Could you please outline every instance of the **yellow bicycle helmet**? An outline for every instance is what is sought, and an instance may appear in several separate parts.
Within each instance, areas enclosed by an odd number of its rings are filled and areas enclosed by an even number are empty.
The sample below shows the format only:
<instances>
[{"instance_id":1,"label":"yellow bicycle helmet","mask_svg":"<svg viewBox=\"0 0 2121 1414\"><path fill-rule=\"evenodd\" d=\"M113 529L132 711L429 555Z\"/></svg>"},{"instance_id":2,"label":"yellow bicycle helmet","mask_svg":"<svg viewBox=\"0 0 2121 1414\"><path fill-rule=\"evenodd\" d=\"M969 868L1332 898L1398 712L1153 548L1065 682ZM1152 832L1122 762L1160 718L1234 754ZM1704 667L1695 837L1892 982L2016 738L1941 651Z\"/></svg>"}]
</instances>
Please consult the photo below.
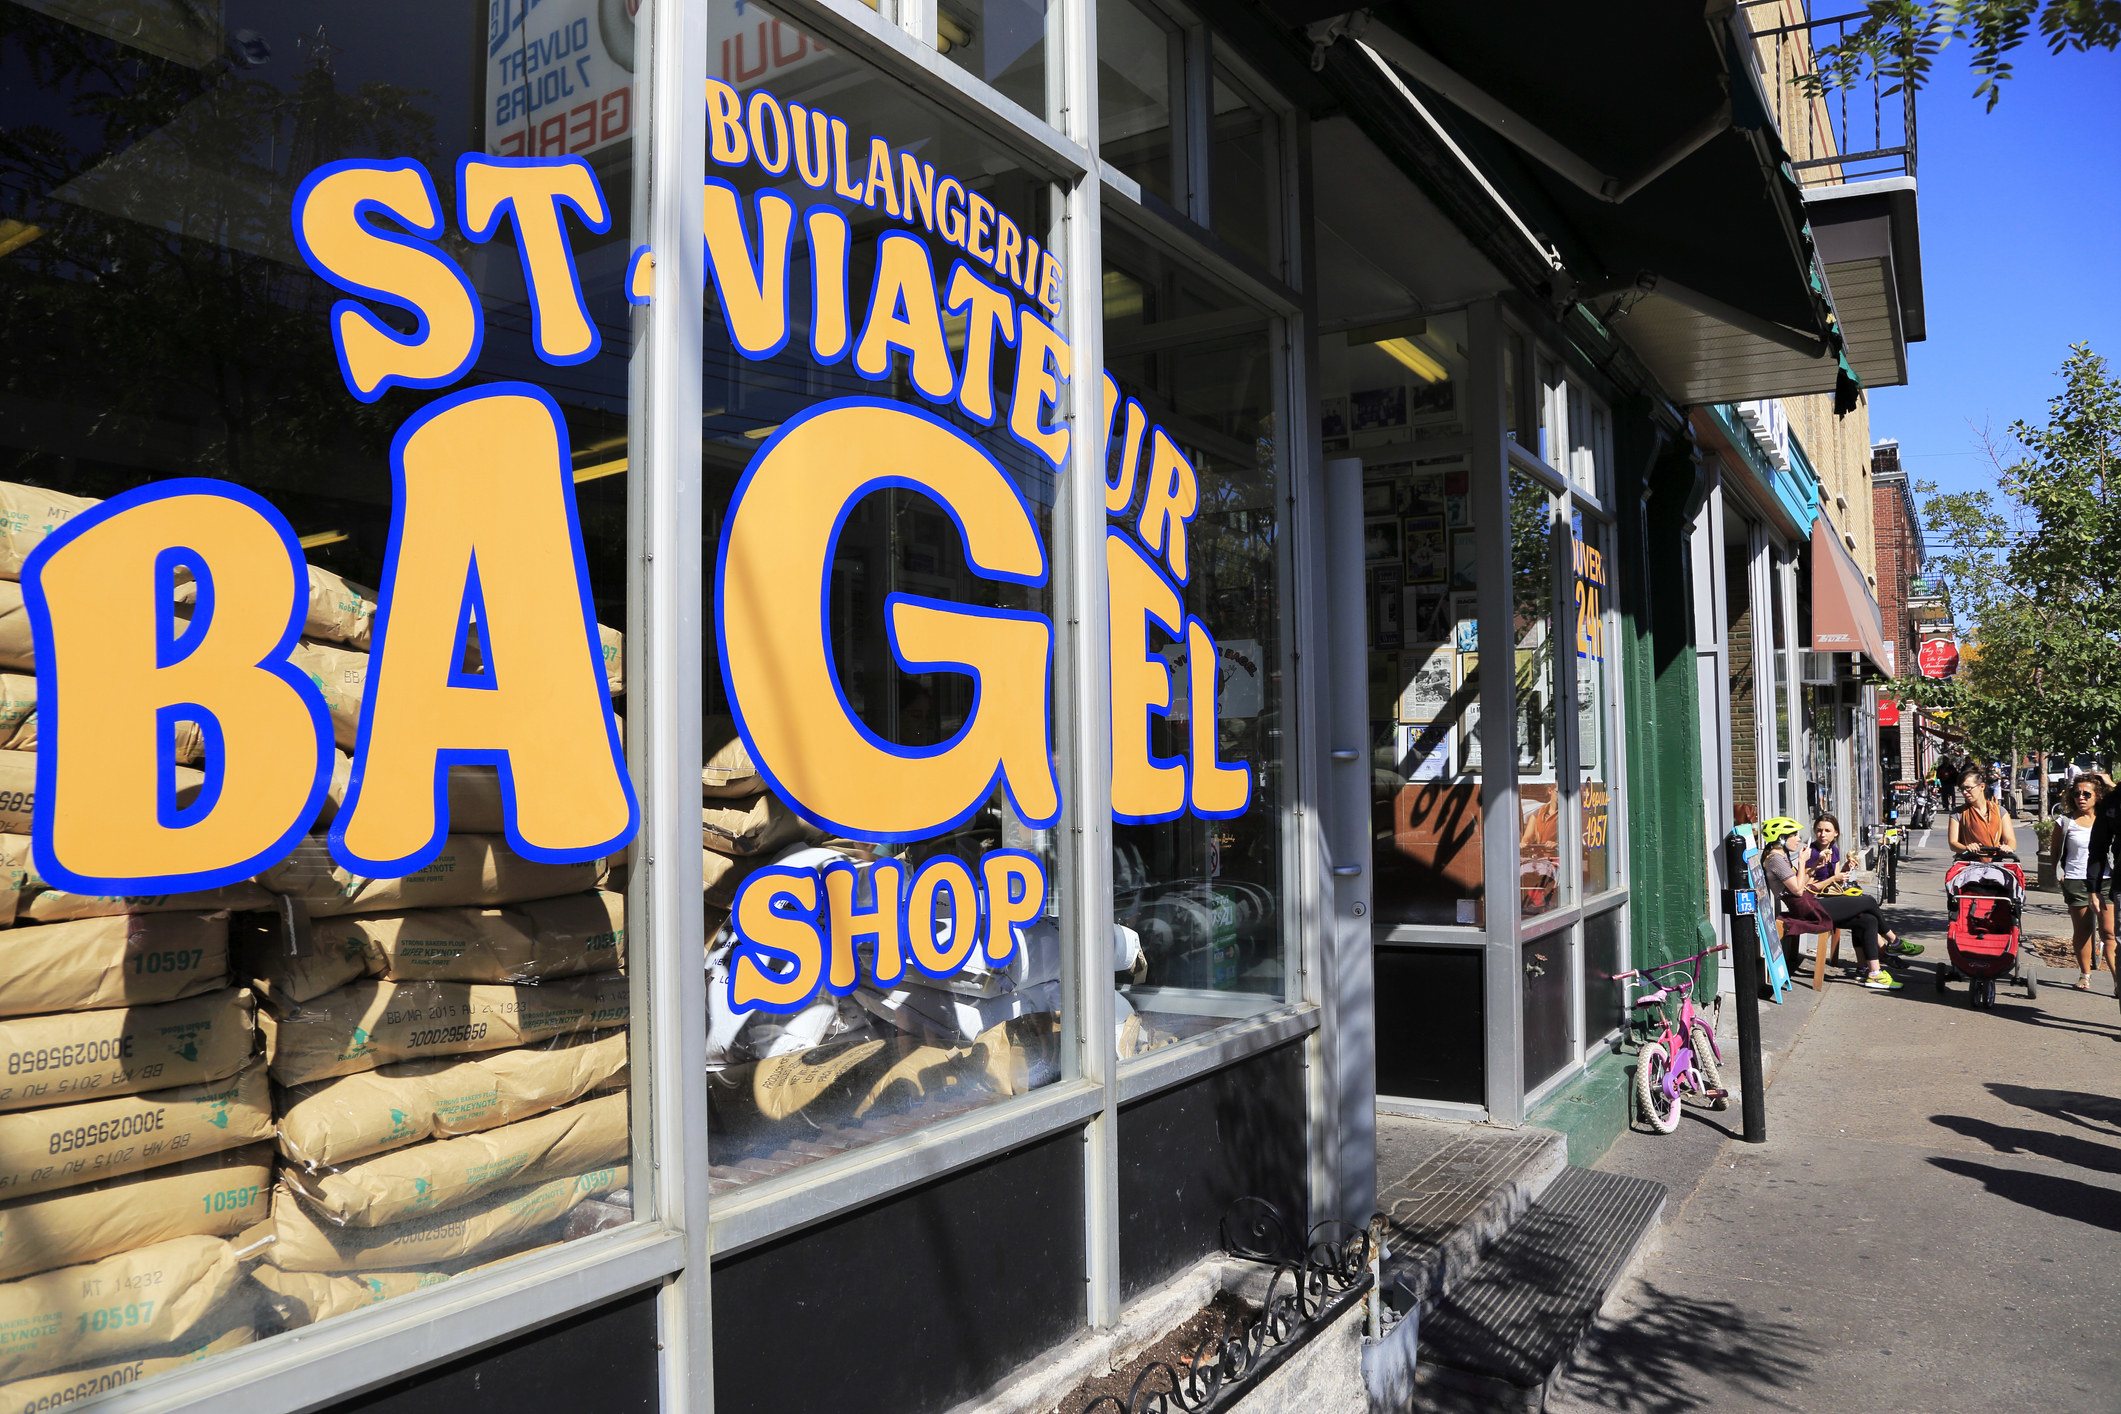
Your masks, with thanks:
<instances>
[{"instance_id":1,"label":"yellow bicycle helmet","mask_svg":"<svg viewBox=\"0 0 2121 1414\"><path fill-rule=\"evenodd\" d=\"M1765 844L1772 846L1787 838L1801 833L1802 827L1795 819L1785 816L1778 816L1765 821L1761 827L1761 836Z\"/></svg>"}]
</instances>

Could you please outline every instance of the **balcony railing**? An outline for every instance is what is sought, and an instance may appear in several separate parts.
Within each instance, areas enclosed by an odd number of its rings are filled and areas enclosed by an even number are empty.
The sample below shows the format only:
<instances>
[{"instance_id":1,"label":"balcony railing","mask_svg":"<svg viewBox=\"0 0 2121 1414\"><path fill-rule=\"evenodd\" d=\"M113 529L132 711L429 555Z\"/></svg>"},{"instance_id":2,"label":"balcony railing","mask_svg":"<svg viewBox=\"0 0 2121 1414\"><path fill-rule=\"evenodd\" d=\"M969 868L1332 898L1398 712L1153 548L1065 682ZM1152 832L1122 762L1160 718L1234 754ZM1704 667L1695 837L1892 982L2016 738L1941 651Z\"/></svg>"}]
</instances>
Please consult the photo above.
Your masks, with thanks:
<instances>
[{"instance_id":1,"label":"balcony railing","mask_svg":"<svg viewBox=\"0 0 2121 1414\"><path fill-rule=\"evenodd\" d=\"M1822 48L1839 45L1870 16L1864 10L1775 26L1769 22L1791 8L1788 0L1742 0L1778 112L1807 111L1810 119L1824 127L1826 141L1811 146L1829 149L1791 162L1801 185L1808 188L1916 175L1917 129L1914 92L1879 75L1872 66L1848 83L1837 84L1814 96L1805 86L1808 79L1817 84L1815 54ZM1785 144L1794 147L1791 132L1784 132Z\"/></svg>"}]
</instances>

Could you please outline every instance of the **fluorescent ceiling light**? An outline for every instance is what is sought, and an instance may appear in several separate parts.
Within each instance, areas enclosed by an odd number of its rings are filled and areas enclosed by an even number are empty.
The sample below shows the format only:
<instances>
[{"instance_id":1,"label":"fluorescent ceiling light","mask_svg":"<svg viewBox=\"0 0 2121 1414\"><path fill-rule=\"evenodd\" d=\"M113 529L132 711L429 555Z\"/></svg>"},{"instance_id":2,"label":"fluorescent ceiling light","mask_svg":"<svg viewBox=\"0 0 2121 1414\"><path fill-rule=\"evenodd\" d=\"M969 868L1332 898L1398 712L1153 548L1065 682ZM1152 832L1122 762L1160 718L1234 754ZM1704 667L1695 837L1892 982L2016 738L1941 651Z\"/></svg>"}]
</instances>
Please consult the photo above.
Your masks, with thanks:
<instances>
[{"instance_id":1,"label":"fluorescent ceiling light","mask_svg":"<svg viewBox=\"0 0 2121 1414\"><path fill-rule=\"evenodd\" d=\"M573 474L573 483L578 484L606 477L625 473L628 468L628 458L622 458L576 469Z\"/></svg>"},{"instance_id":2,"label":"fluorescent ceiling light","mask_svg":"<svg viewBox=\"0 0 2121 1414\"><path fill-rule=\"evenodd\" d=\"M349 537L346 532L338 530L328 530L300 537L298 541L299 546L304 549L315 549L347 541Z\"/></svg>"},{"instance_id":3,"label":"fluorescent ceiling light","mask_svg":"<svg viewBox=\"0 0 2121 1414\"><path fill-rule=\"evenodd\" d=\"M778 430L780 424L774 424L746 430L741 434L744 438L754 440L763 440Z\"/></svg>"},{"instance_id":4,"label":"fluorescent ceiling light","mask_svg":"<svg viewBox=\"0 0 2121 1414\"><path fill-rule=\"evenodd\" d=\"M43 233L42 228L11 219L0 219L0 257L6 256L38 239Z\"/></svg>"},{"instance_id":5,"label":"fluorescent ceiling light","mask_svg":"<svg viewBox=\"0 0 2121 1414\"><path fill-rule=\"evenodd\" d=\"M1413 344L1408 338L1401 336L1377 341L1374 346L1394 359L1426 382L1433 383L1447 381L1449 377L1448 369L1427 352Z\"/></svg>"}]
</instances>

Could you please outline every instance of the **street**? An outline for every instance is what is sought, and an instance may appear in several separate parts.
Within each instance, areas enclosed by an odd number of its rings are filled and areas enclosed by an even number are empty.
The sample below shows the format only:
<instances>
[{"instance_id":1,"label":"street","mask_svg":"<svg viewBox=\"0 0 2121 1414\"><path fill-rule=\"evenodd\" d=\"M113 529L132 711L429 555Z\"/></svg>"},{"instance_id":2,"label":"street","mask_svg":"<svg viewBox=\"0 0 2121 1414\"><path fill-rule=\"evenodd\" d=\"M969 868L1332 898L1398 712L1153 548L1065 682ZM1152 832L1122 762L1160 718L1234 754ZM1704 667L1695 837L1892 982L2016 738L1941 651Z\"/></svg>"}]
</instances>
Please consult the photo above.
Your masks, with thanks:
<instances>
[{"instance_id":1,"label":"street","mask_svg":"<svg viewBox=\"0 0 2121 1414\"><path fill-rule=\"evenodd\" d=\"M1907 988L1885 996L1833 979L1820 999L1799 986L1781 1008L1763 1004L1768 1034L1789 1036L1769 1065L1767 1144L1736 1141L1739 1114L1692 1111L1674 1136L1628 1133L1598 1165L1663 1178L1673 1189L1666 1225L1611 1300L1548 1408L1568 1411L1819 1410L1919 1413L2033 1407L2049 1413L2121 1410L2115 1271L2121 1270L2121 1023L2111 974L2097 974L2090 995L2068 989L2075 976L2044 968L2038 1001L2003 983L1993 1013L1971 1010L1962 984L1940 997L1932 982L1943 955L1942 880L1946 861L1941 832L1901 870L1900 903L1885 913L1927 952L1901 969ZM2055 893L2028 893L2028 934L2068 935L2068 917ZM2033 874L2030 826L2020 824L2027 875ZM1735 1050L1725 1042L1726 1074L1735 1086Z\"/></svg>"}]
</instances>

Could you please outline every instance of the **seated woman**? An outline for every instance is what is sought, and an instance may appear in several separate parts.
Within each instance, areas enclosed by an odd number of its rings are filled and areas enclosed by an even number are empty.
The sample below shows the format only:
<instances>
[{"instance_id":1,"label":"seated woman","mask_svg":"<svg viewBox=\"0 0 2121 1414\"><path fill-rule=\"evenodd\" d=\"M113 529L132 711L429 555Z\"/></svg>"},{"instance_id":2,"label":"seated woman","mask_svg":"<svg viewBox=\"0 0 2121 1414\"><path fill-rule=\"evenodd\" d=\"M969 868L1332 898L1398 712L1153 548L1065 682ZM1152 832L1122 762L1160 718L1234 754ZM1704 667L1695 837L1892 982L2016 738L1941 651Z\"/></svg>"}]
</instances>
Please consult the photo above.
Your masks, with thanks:
<instances>
[{"instance_id":1,"label":"seated woman","mask_svg":"<svg viewBox=\"0 0 2121 1414\"><path fill-rule=\"evenodd\" d=\"M1904 985L1881 967L1879 938L1884 929L1874 901L1865 896L1814 895L1814 877L1790 844L1802 830L1790 817L1776 817L1760 827L1763 841L1762 869L1790 925L1786 932L1824 934L1836 927L1848 928L1865 971L1863 986L1878 990L1898 990Z\"/></svg>"},{"instance_id":2,"label":"seated woman","mask_svg":"<svg viewBox=\"0 0 2121 1414\"><path fill-rule=\"evenodd\" d=\"M1812 879L1811 892L1821 896L1820 902L1837 924L1845 925L1857 917L1867 916L1881 938L1881 952L1890 956L1916 956L1923 952L1923 946L1906 942L1885 925L1877 898L1866 893L1849 893L1855 866L1854 856L1843 856L1838 821L1833 815L1822 815L1814 824L1814 845L1804 861Z\"/></svg>"},{"instance_id":3,"label":"seated woman","mask_svg":"<svg viewBox=\"0 0 2121 1414\"><path fill-rule=\"evenodd\" d=\"M1993 849L2016 854L2017 844L2013 820L1988 794L1985 783L1978 773L1969 771L1962 780L1961 789L1967 801L1966 807L1948 821L1948 842L1955 855Z\"/></svg>"}]
</instances>

